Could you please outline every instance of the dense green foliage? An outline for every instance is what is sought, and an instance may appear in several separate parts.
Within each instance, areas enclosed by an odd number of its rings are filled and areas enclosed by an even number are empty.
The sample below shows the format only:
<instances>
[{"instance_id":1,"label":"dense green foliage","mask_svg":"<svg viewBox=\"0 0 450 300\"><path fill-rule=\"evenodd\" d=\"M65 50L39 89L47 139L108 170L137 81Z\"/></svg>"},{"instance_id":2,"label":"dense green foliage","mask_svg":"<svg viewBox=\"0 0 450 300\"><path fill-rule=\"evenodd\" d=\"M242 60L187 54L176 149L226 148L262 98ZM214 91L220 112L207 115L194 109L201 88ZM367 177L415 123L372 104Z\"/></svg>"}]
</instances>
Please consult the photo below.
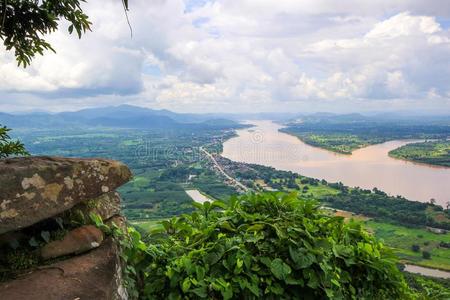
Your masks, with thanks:
<instances>
[{"instance_id":1,"label":"dense green foliage","mask_svg":"<svg viewBox=\"0 0 450 300\"><path fill-rule=\"evenodd\" d=\"M266 193L262 194L251 194L232 199L227 203L217 201L212 203L197 204L197 210L191 214L173 218L163 223L165 229L163 233L154 233L149 237L148 246L137 265L146 267L138 273L141 278L136 282L142 282L141 290L144 298L195 299L199 298L270 299L380 299L386 297L390 299L405 299L406 285L390 251L362 229L360 225L355 223L345 224L342 218L329 216L320 211L316 202L298 199L296 194Z\"/></svg>"},{"instance_id":2,"label":"dense green foliage","mask_svg":"<svg viewBox=\"0 0 450 300\"><path fill-rule=\"evenodd\" d=\"M417 162L443 166L450 167L450 140L442 140L440 141L430 141L419 143L414 143L403 146L389 152L389 155L393 157L398 158L409 160Z\"/></svg>"},{"instance_id":3,"label":"dense green foliage","mask_svg":"<svg viewBox=\"0 0 450 300\"><path fill-rule=\"evenodd\" d=\"M70 24L68 30L71 34L74 29L80 37L86 30L90 30L90 23L87 16L82 10L80 4L85 0L64 0L66 1L52 0L35 1L33 0L9 0L5 1L0 1L0 37L7 50L14 48L16 58L20 66L21 63L24 67L30 64L36 53L43 54L43 50L50 50L55 51L52 47L42 36L50 33L56 31L61 20L66 20Z\"/></svg>"},{"instance_id":4,"label":"dense green foliage","mask_svg":"<svg viewBox=\"0 0 450 300\"><path fill-rule=\"evenodd\" d=\"M12 140L8 133L11 129L10 129L5 126L1 126L0 124L0 158L3 158L14 155L28 155L28 153L25 149L24 144L17 140Z\"/></svg>"}]
</instances>

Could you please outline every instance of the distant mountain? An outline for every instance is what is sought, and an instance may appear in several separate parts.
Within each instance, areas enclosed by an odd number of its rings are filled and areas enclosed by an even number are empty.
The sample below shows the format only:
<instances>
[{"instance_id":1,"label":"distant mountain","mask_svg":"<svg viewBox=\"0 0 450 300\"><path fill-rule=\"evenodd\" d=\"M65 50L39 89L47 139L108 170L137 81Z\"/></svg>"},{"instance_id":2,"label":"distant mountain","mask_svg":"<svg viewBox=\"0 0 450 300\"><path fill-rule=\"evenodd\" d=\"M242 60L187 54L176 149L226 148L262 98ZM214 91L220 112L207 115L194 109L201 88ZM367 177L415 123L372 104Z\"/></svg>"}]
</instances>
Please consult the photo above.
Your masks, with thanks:
<instances>
[{"instance_id":1,"label":"distant mountain","mask_svg":"<svg viewBox=\"0 0 450 300\"><path fill-rule=\"evenodd\" d=\"M57 115L46 114L42 113L35 113L19 115L15 115L3 113L0 113L0 124L4 125L8 125L8 127L17 128L25 127L26 128L43 128L67 126L74 125L70 124L63 118Z\"/></svg>"},{"instance_id":2,"label":"distant mountain","mask_svg":"<svg viewBox=\"0 0 450 300\"><path fill-rule=\"evenodd\" d=\"M305 115L294 118L287 121L286 124L292 125L304 123L315 124L326 124L331 125L352 124L356 125L361 124L396 124L401 122L404 125L417 125L421 124L430 125L444 125L449 126L450 122L450 116L446 115L418 115L391 113L380 113L369 115L365 115L357 113L344 114L322 113L315 113L313 114Z\"/></svg>"},{"instance_id":3,"label":"distant mountain","mask_svg":"<svg viewBox=\"0 0 450 300\"><path fill-rule=\"evenodd\" d=\"M71 112L65 112L54 114L43 113L13 114L0 113L0 124L6 124L10 127L15 128L46 128L69 127L96 127L135 128L168 128L172 129L186 127L212 127L216 128L239 127L240 125L234 121L222 118L217 118L213 115L207 114L181 114L165 110L156 110L128 105L106 107L85 109L79 111Z\"/></svg>"},{"instance_id":4,"label":"distant mountain","mask_svg":"<svg viewBox=\"0 0 450 300\"><path fill-rule=\"evenodd\" d=\"M240 124L236 122L228 119L224 119L222 118L220 119L212 119L202 122L201 124L217 127L232 127L237 125Z\"/></svg>"}]
</instances>

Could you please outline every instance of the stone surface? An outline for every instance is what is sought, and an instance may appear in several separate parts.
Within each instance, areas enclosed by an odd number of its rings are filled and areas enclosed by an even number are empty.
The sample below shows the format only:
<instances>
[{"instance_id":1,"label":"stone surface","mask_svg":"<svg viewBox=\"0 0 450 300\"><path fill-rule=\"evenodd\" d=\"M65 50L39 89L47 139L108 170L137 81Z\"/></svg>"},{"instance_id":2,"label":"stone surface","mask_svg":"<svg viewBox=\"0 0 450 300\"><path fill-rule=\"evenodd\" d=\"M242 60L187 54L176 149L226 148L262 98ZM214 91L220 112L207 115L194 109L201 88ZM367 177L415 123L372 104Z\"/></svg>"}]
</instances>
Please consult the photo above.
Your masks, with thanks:
<instances>
[{"instance_id":1,"label":"stone surface","mask_svg":"<svg viewBox=\"0 0 450 300\"><path fill-rule=\"evenodd\" d=\"M107 239L100 247L82 255L50 265L44 266L37 270L22 276L15 280L7 282L0 283L0 298L3 300L57 300L65 299L72 300L76 299L83 300L94 299L98 300L121 299L127 299L126 293L122 285L121 270L121 264L119 259L117 246L111 239Z\"/></svg>"},{"instance_id":2,"label":"stone surface","mask_svg":"<svg viewBox=\"0 0 450 300\"><path fill-rule=\"evenodd\" d=\"M90 214L93 213L98 215L104 220L110 219L112 217L120 214L121 210L120 204L121 202L121 198L118 192L113 191L102 195L96 198L86 201L81 202L75 206L66 213L69 220L71 214L77 214L77 211L81 212L85 218L89 218Z\"/></svg>"},{"instance_id":3,"label":"stone surface","mask_svg":"<svg viewBox=\"0 0 450 300\"><path fill-rule=\"evenodd\" d=\"M41 257L45 259L49 259L71 254L75 254L82 253L100 246L103 240L103 234L101 230L92 225L87 225L74 229L66 234L62 240L52 241L42 247L41 252Z\"/></svg>"},{"instance_id":4,"label":"stone surface","mask_svg":"<svg viewBox=\"0 0 450 300\"><path fill-rule=\"evenodd\" d=\"M115 189L126 182L131 178L131 173L127 166L119 162L101 159L81 159L46 157L27 157L25 158L14 158L0 160L0 234L25 227L68 210L81 201L96 198Z\"/></svg>"}]
</instances>

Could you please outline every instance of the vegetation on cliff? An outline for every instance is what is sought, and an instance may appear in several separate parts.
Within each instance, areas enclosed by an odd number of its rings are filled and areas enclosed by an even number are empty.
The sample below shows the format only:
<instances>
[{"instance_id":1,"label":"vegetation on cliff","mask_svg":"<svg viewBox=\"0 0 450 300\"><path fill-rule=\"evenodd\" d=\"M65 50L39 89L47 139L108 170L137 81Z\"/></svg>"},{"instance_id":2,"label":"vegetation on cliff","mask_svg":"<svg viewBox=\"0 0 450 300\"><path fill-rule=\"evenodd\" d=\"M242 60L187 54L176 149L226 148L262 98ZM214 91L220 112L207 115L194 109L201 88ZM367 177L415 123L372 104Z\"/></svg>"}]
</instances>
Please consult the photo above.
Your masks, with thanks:
<instances>
[{"instance_id":1,"label":"vegetation on cliff","mask_svg":"<svg viewBox=\"0 0 450 300\"><path fill-rule=\"evenodd\" d=\"M359 223L345 223L343 218L330 216L321 211L316 202L299 199L295 193L263 193L231 198L229 202L216 201L212 203L196 204L197 210L193 213L179 216L163 222L164 230L151 234L148 238L148 247L137 241L134 250L142 249L128 253L135 266L133 271L138 277L137 286L144 298L193 299L199 298L250 299L273 299L277 298L288 299L308 298L343 299L381 298L404 299L408 297L407 285L396 265L396 260L391 251L365 231Z\"/></svg>"}]
</instances>

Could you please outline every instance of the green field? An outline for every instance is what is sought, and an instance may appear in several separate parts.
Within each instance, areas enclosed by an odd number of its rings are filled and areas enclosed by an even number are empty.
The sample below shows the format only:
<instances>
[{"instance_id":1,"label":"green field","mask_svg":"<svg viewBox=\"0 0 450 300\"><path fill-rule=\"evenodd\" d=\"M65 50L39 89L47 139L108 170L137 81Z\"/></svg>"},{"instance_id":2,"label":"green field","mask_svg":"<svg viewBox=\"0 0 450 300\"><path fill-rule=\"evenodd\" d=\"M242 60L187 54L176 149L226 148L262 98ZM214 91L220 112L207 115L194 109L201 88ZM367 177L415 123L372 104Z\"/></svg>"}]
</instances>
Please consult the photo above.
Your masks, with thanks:
<instances>
[{"instance_id":1,"label":"green field","mask_svg":"<svg viewBox=\"0 0 450 300\"><path fill-rule=\"evenodd\" d=\"M450 233L442 234L433 233L423 228L410 228L402 226L394 225L387 223L370 220L365 222L366 227L373 231L376 237L383 240L388 245L394 248L399 258L406 262L426 267L436 268L450 271L450 249L439 246L441 242L450 243ZM431 255L431 259L424 259L422 256L422 251L428 251ZM413 245L418 245L421 249L417 252L412 250Z\"/></svg>"},{"instance_id":2,"label":"green field","mask_svg":"<svg viewBox=\"0 0 450 300\"><path fill-rule=\"evenodd\" d=\"M450 167L450 140L442 140L440 141L429 141L418 143L412 143L398 148L389 152L389 155L393 157L412 161L417 162L430 164L435 165Z\"/></svg>"},{"instance_id":3,"label":"green field","mask_svg":"<svg viewBox=\"0 0 450 300\"><path fill-rule=\"evenodd\" d=\"M76 157L99 157L120 160L129 166L134 176L132 180L118 189L122 197L123 212L129 220L160 219L192 211L192 199L184 192L186 188L198 189L216 198L226 198L235 193L235 189L225 184L220 176L205 166L209 162L199 153L199 147L206 145L220 148L220 139L235 135L230 129L218 129L213 127L203 126L192 128L188 127L175 130L165 129L144 129L138 130L115 128L76 129L20 129L17 138L22 140L33 155L46 155Z\"/></svg>"},{"instance_id":4,"label":"green field","mask_svg":"<svg viewBox=\"0 0 450 300\"><path fill-rule=\"evenodd\" d=\"M296 182L301 187L303 195L314 198L319 199L320 199L325 196L335 195L339 194L340 191L325 184L321 183L313 184L305 183L305 180L303 184L301 182L302 179L297 179Z\"/></svg>"}]
</instances>

